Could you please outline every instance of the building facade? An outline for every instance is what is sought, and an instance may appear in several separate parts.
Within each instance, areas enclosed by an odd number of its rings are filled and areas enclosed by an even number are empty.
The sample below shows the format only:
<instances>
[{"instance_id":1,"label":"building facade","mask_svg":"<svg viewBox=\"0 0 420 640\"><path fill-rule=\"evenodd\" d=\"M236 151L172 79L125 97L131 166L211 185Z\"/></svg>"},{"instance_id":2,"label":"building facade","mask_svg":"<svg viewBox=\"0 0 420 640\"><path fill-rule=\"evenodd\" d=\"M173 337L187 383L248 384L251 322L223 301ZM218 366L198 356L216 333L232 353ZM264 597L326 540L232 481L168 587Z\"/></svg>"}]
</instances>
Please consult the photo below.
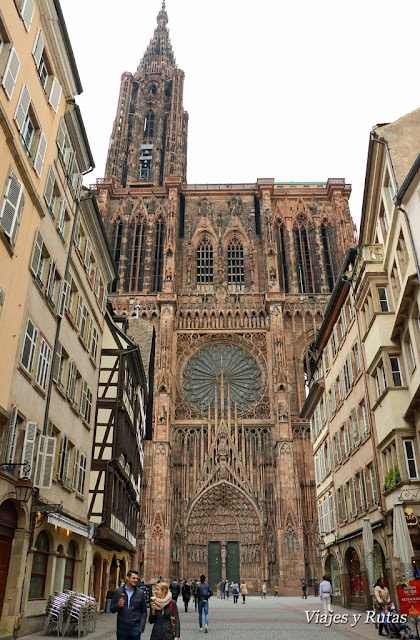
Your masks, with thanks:
<instances>
[{"instance_id":1,"label":"building facade","mask_svg":"<svg viewBox=\"0 0 420 640\"><path fill-rule=\"evenodd\" d=\"M374 571L373 577L387 576L388 547L378 483L375 438L370 407L370 399L366 385L367 377L364 364L359 325L354 306L354 295L348 275L352 273L357 256L357 247L353 247L348 252L326 310L323 323L316 341L318 359L309 394L301 414L305 418L310 419L311 436L314 456L318 517L320 560L319 574L330 576L335 602L338 597L342 606L368 609L372 607L370 578L367 573L362 535L364 518L368 520L373 531Z\"/></svg>"},{"instance_id":2,"label":"building facade","mask_svg":"<svg viewBox=\"0 0 420 640\"><path fill-rule=\"evenodd\" d=\"M145 580L206 574L213 585L222 577L244 579L256 588L260 580L279 581L281 593L293 593L302 577L312 578L315 570L314 533L315 507L312 468L306 463L311 454L308 422L298 417L305 399L305 377L309 377L313 362L311 347L322 321L323 313L346 250L354 241L354 226L347 206L351 188L342 178L322 183L277 183L271 178L247 184L192 185L186 182L187 115L183 108L183 73L176 65L167 27L168 18L163 4L154 35L136 72L123 74L104 180L99 180L94 188L119 273L111 299L117 318L138 314L156 329L153 392L154 396L153 435L145 450L144 507L142 511Z\"/></svg>"},{"instance_id":3,"label":"building facade","mask_svg":"<svg viewBox=\"0 0 420 640\"><path fill-rule=\"evenodd\" d=\"M367 385L371 400L371 409L376 430L377 464L383 499L383 512L387 518L388 567L393 586L409 569L402 567L392 551L392 524L395 505L402 504L405 511L416 560L420 562L420 539L417 521L420 505L418 491L420 487L419 464L419 417L418 404L420 376L419 372L420 352L418 312L419 306L419 287L418 248L415 241L418 224L412 217L414 211L418 210L418 193L415 188L417 178L415 168L420 146L420 108L392 123L374 127L370 139L360 235L360 250L353 277L355 304L360 320L360 329L367 374ZM406 212L411 211L411 220Z\"/></svg>"},{"instance_id":4,"label":"building facade","mask_svg":"<svg viewBox=\"0 0 420 640\"><path fill-rule=\"evenodd\" d=\"M91 532L88 519L88 484L100 356L107 290L116 275L97 207L90 193L82 190L82 178L94 165L81 114L73 100L82 90L59 1L3 2L0 20L1 113L0 210L0 348L4 364L0 373L0 632L7 636L25 634L42 626L47 596L64 587L84 592L89 582L89 555ZM19 498L26 484L25 499Z\"/></svg>"},{"instance_id":5,"label":"building facade","mask_svg":"<svg viewBox=\"0 0 420 640\"><path fill-rule=\"evenodd\" d=\"M100 372L90 482L89 520L95 527L92 583L89 591L96 598L100 609L104 609L107 592L116 590L130 568L137 568L137 543L141 485L144 463L144 448L148 399L148 384L139 347L114 322L108 310L106 317L101 355ZM153 327L139 318L132 318L131 323L135 325L136 333L149 335L149 341L153 335Z\"/></svg>"}]
</instances>

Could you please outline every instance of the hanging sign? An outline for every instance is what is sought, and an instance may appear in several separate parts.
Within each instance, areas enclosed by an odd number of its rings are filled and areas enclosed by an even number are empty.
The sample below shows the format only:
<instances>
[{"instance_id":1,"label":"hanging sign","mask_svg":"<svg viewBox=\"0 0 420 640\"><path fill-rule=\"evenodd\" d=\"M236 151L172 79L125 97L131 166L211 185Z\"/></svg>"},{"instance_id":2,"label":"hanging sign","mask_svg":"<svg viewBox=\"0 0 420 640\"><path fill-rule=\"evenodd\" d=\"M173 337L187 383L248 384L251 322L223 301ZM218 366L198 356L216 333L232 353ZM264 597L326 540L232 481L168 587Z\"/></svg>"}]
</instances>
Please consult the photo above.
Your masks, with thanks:
<instances>
[{"instance_id":1,"label":"hanging sign","mask_svg":"<svg viewBox=\"0 0 420 640\"><path fill-rule=\"evenodd\" d=\"M401 614L405 614L411 616L420 616L420 581L413 581L415 580L402 583L397 583L397 592L399 600Z\"/></svg>"}]
</instances>

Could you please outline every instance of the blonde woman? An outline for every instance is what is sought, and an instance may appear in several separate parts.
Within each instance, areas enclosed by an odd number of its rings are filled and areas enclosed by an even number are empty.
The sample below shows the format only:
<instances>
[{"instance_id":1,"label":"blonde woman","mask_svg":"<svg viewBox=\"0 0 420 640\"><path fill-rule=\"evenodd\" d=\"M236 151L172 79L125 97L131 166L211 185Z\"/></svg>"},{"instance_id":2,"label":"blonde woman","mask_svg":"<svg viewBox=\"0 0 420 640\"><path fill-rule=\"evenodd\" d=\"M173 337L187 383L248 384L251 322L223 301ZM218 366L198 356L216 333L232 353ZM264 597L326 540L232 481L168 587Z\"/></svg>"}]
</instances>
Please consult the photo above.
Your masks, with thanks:
<instances>
[{"instance_id":1,"label":"blonde woman","mask_svg":"<svg viewBox=\"0 0 420 640\"><path fill-rule=\"evenodd\" d=\"M180 636L180 621L176 602L172 600L172 596L167 583L161 582L155 586L155 598L151 599L150 608L149 622L154 625L151 636L151 640L179 640ZM173 628L171 618L173 618L175 623Z\"/></svg>"},{"instance_id":2,"label":"blonde woman","mask_svg":"<svg viewBox=\"0 0 420 640\"><path fill-rule=\"evenodd\" d=\"M245 582L241 582L240 587L240 592L242 595L243 600L243 604L247 603L246 602L246 595L248 595L248 592L247 585Z\"/></svg>"}]
</instances>

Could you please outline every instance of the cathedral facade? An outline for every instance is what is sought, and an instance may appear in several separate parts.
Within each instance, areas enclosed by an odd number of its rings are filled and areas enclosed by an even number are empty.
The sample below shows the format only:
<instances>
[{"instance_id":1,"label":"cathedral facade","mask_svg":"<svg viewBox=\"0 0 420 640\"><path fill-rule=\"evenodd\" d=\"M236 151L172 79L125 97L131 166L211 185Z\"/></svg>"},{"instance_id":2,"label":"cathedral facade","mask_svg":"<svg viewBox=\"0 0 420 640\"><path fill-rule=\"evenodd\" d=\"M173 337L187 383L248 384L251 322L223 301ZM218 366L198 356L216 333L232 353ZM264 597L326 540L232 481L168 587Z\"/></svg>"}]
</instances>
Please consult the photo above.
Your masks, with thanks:
<instances>
[{"instance_id":1,"label":"cathedral facade","mask_svg":"<svg viewBox=\"0 0 420 640\"><path fill-rule=\"evenodd\" d=\"M281 594L295 593L301 579L315 577L317 543L314 480L309 425L298 416L305 399L305 381L313 367L312 343L322 322L324 310L347 248L354 243L354 226L347 206L351 188L343 179L330 179L324 183L277 183L271 178L243 184L188 184L186 177L188 116L183 107L184 74L176 65L167 27L168 17L163 3L154 34L135 74L124 72L104 177L94 187L119 274L110 298L117 316L138 316L154 325L156 336L153 394L153 433L146 446L138 565L147 582L174 576L192 578L204 573L212 586L221 578L244 580L256 589L261 580L278 581Z\"/></svg>"}]
</instances>

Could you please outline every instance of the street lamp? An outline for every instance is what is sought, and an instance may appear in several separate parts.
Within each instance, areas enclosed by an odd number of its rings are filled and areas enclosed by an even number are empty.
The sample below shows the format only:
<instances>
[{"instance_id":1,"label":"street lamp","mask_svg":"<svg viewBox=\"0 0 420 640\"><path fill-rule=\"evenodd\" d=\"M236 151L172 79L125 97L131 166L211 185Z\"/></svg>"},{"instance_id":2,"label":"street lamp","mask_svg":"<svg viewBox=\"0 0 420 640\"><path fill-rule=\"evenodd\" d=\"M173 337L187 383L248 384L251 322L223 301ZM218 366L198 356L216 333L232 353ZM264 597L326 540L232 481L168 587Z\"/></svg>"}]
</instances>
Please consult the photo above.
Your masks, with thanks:
<instances>
[{"instance_id":1,"label":"street lamp","mask_svg":"<svg viewBox=\"0 0 420 640\"><path fill-rule=\"evenodd\" d=\"M26 478L20 478L16 483L15 488L17 500L22 503L26 504L29 500L32 494L33 486L30 480Z\"/></svg>"}]
</instances>

